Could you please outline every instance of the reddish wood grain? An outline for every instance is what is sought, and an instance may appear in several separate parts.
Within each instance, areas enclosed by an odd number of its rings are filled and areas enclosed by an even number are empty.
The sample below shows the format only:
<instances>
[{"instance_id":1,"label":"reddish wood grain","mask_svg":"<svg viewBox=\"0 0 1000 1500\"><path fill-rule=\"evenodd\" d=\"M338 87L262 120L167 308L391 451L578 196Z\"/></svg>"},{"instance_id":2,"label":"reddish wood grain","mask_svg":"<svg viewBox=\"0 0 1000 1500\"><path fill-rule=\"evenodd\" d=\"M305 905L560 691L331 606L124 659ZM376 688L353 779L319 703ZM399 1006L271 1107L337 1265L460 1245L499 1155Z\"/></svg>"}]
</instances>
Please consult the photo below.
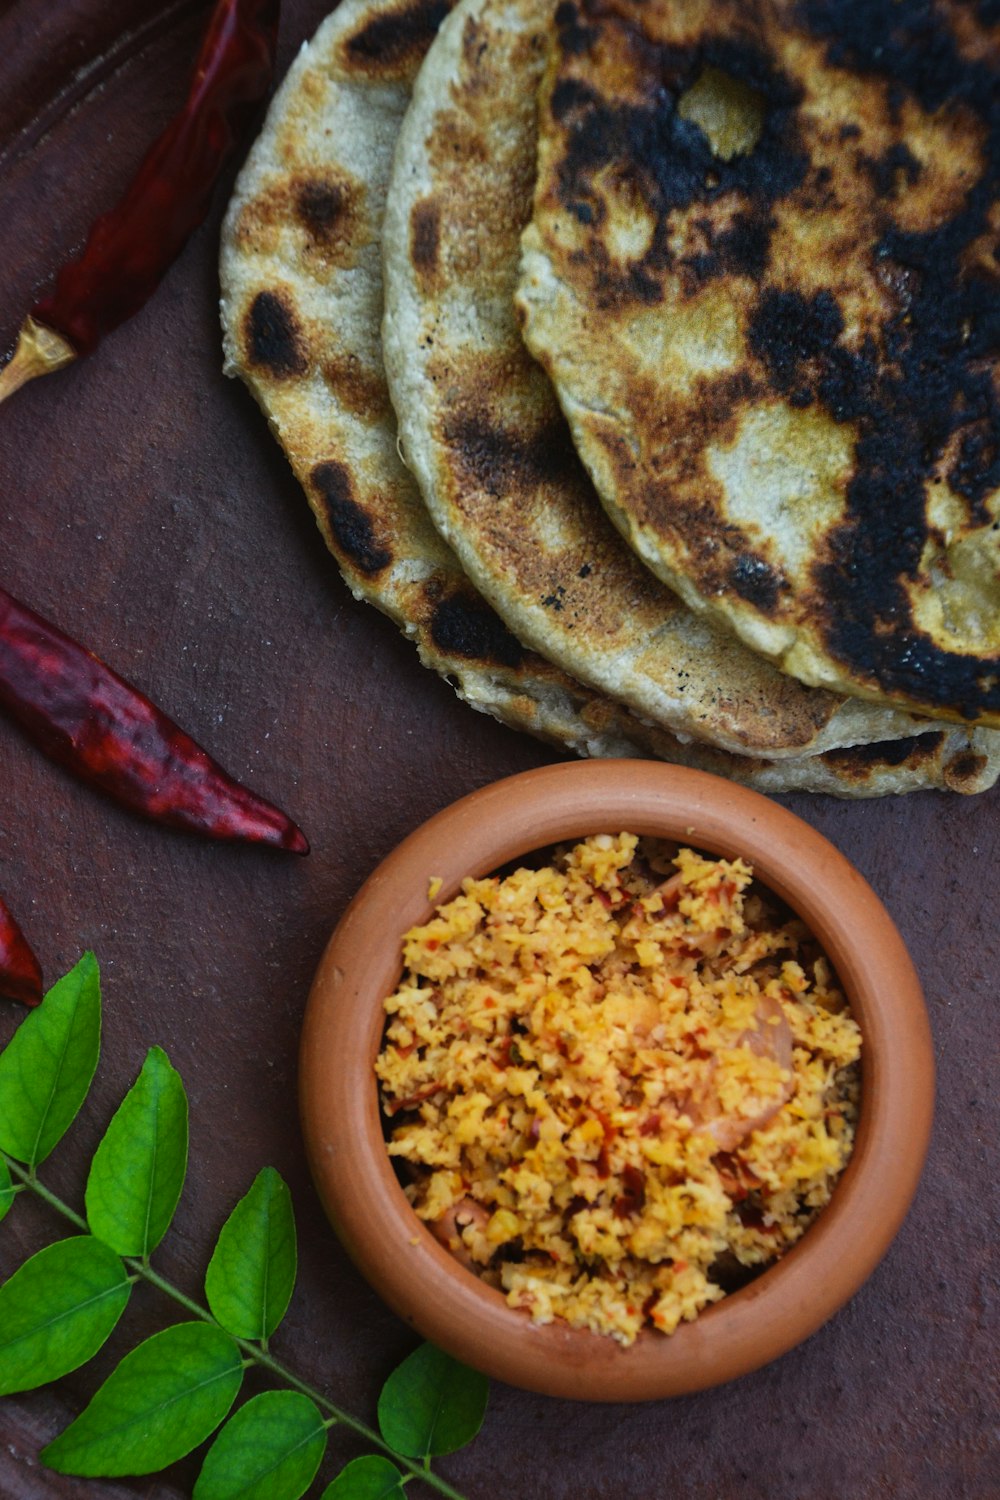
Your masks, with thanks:
<instances>
[{"instance_id":1,"label":"reddish wood grain","mask_svg":"<svg viewBox=\"0 0 1000 1500\"><path fill-rule=\"evenodd\" d=\"M224 190L213 214L146 310L85 363L26 389L0 413L0 579L13 591L87 641L152 696L242 780L287 808L314 843L308 861L282 861L250 849L208 846L141 823L77 786L0 723L0 882L50 977L92 945L104 966L105 1058L92 1096L50 1175L77 1202L91 1149L151 1043L163 1044L186 1080L192 1101L192 1167L175 1226L157 1261L194 1293L224 1215L266 1161L287 1175L298 1210L302 1266L299 1287L275 1350L304 1375L371 1419L380 1382L412 1340L351 1269L319 1211L304 1169L295 1113L295 1050L308 984L328 933L361 880L398 839L449 800L484 782L552 757L460 704L388 622L349 596L252 401L221 375L215 260ZM807 1344L772 1367L719 1391L652 1407L585 1409L498 1387L482 1437L443 1467L472 1500L648 1500L661 1495L718 1500L987 1500L995 1495L998 1318L995 1270L998 1151L997 879L1000 830L997 795L966 801L931 794L871 805L788 799L861 867L899 922L925 982L939 1056L939 1121L917 1203L886 1261L854 1302ZM13 0L0 14L0 340L11 337L33 295L108 200L180 97L204 7L182 5L90 89L84 70L126 28L169 9L126 0ZM172 1498L189 1493L198 1465L188 1460L162 1478L106 1483L65 1480L40 1468L36 1455L133 1339L174 1319L159 1297L140 1288L123 1326L92 1369L0 1408L0 1493L8 1500ZM0 1276L57 1229L39 1205L19 1202L0 1230ZM286 0L281 49L283 66L322 17L323 0ZM326 1476L357 1447L334 1434ZM0 1043L9 1037L22 1013L0 1002Z\"/></svg>"}]
</instances>

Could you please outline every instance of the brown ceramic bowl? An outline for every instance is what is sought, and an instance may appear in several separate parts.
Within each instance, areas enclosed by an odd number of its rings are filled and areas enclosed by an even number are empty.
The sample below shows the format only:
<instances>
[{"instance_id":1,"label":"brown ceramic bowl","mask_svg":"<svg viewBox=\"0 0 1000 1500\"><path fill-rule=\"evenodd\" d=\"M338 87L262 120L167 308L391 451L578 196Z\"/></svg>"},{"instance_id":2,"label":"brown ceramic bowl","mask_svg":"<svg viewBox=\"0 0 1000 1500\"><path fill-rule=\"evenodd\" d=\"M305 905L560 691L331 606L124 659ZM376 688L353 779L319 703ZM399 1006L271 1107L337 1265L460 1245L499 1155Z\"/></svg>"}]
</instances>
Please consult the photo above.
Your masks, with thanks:
<instances>
[{"instance_id":1,"label":"brown ceramic bowl","mask_svg":"<svg viewBox=\"0 0 1000 1500\"><path fill-rule=\"evenodd\" d=\"M317 1189L337 1232L361 1271L392 1308L426 1337L461 1360L507 1382L551 1395L590 1400L640 1400L688 1393L744 1374L784 1353L813 1332L859 1288L888 1249L915 1191L930 1135L934 1060L920 984L899 933L870 887L844 857L811 827L766 798L711 776L655 763L623 760L554 765L490 785L447 808L408 837L368 879L339 924L321 962L310 997L302 1042L300 1092L306 1144ZM399 982L403 932L430 917L429 880L442 877L437 903L451 899L465 875L481 876L552 842L621 830L682 840L711 853L749 858L758 877L802 917L831 958L863 1032L862 1096L855 1150L827 1208L794 1249L753 1282L668 1336L649 1330L627 1350L612 1339L558 1323L538 1326L455 1261L412 1212L390 1164L383 1138L373 1067L383 1031L383 1000Z\"/></svg>"}]
</instances>

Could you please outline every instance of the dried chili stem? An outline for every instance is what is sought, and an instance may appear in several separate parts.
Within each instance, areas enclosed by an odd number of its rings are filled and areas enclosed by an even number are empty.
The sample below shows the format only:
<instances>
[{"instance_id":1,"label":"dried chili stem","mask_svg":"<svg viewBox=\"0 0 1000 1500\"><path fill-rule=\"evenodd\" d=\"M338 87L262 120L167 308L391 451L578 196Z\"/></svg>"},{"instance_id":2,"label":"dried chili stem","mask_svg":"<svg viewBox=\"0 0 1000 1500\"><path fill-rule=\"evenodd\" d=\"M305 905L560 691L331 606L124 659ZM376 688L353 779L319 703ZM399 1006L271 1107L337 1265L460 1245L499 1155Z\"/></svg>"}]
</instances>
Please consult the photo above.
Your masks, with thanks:
<instances>
[{"instance_id":1,"label":"dried chili stem","mask_svg":"<svg viewBox=\"0 0 1000 1500\"><path fill-rule=\"evenodd\" d=\"M76 359L77 352L70 342L52 329L36 321L30 314L21 329L15 349L10 361L0 372L0 402L6 399L31 380L56 371Z\"/></svg>"}]
</instances>

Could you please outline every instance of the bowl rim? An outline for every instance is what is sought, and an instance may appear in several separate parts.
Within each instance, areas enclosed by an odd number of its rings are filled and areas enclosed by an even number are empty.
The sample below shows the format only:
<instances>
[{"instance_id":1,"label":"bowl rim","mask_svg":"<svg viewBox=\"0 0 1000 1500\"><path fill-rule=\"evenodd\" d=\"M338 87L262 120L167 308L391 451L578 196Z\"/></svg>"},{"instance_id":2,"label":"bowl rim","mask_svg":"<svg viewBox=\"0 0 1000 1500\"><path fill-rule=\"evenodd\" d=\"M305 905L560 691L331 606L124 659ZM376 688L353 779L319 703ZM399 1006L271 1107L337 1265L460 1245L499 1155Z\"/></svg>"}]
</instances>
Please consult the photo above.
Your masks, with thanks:
<instances>
[{"instance_id":1,"label":"bowl rim","mask_svg":"<svg viewBox=\"0 0 1000 1500\"><path fill-rule=\"evenodd\" d=\"M934 1096L934 1051L920 982L899 932L879 898L852 864L816 829L774 801L717 777L657 762L622 760L554 764L491 783L447 806L404 839L365 881L332 933L310 991L300 1047L300 1110L309 1164L322 1204L353 1261L390 1307L427 1339L486 1374L547 1395L598 1401L645 1400L690 1393L750 1372L803 1341L854 1294L885 1254L912 1201L929 1144ZM609 1337L554 1322L540 1327L461 1266L412 1212L385 1152L373 1068L384 1024L383 1001L399 981L402 935L456 893L464 876L481 876L548 844L598 833L623 831L679 838L718 856L749 858L757 877L791 907L818 937L836 970L863 1032L859 1125L852 1157L828 1204L800 1242L761 1276L668 1336L646 1331L627 1350ZM427 889L434 876L443 882L432 902Z\"/></svg>"}]
</instances>

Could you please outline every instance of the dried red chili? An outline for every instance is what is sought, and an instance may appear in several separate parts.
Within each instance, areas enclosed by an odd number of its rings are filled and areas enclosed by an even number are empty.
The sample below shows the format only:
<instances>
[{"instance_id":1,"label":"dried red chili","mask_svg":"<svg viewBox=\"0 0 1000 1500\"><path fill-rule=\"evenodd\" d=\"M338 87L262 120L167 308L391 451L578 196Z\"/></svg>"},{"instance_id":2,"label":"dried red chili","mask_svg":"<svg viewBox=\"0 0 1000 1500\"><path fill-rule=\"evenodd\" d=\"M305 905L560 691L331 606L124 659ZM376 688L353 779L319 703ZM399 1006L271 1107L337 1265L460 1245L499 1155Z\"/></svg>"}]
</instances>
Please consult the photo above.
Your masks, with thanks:
<instances>
[{"instance_id":1,"label":"dried red chili","mask_svg":"<svg viewBox=\"0 0 1000 1500\"><path fill-rule=\"evenodd\" d=\"M252 119L272 79L280 0L218 0L202 43L185 105L150 148L119 204L95 222L81 255L61 269L53 292L37 303L24 323L13 357L0 375L0 401L28 381L93 351L99 341L142 307L208 211L214 185L227 158Z\"/></svg>"},{"instance_id":2,"label":"dried red chili","mask_svg":"<svg viewBox=\"0 0 1000 1500\"><path fill-rule=\"evenodd\" d=\"M190 830L211 838L266 843L300 855L308 852L308 843L301 831L285 814L232 779L201 747L145 697L94 655L0 588L0 705L47 756L125 806L161 823Z\"/></svg>"},{"instance_id":3,"label":"dried red chili","mask_svg":"<svg viewBox=\"0 0 1000 1500\"><path fill-rule=\"evenodd\" d=\"M40 964L8 907L0 897L0 995L33 1006L41 1001L43 990Z\"/></svg>"}]
</instances>

